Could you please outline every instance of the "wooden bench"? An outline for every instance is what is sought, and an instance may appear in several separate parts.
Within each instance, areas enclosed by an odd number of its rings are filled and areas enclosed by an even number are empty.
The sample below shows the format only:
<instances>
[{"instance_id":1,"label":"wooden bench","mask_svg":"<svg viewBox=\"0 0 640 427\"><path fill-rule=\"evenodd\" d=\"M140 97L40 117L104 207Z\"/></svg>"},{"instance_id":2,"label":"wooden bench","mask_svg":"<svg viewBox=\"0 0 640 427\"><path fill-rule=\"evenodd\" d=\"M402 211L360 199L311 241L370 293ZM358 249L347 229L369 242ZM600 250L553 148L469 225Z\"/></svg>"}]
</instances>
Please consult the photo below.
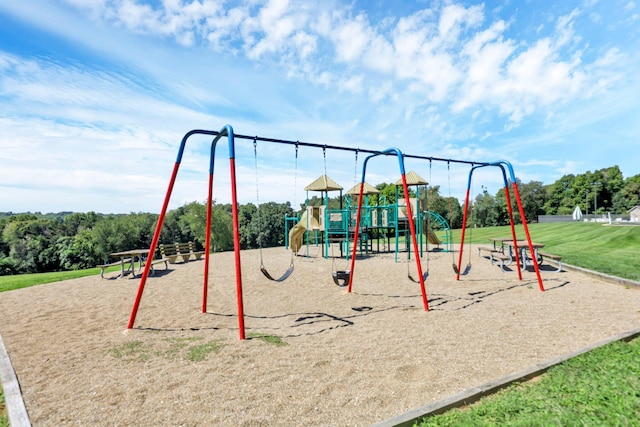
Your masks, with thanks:
<instances>
[{"instance_id":1,"label":"wooden bench","mask_svg":"<svg viewBox=\"0 0 640 427\"><path fill-rule=\"evenodd\" d=\"M102 278L104 278L104 272L108 267L117 266L121 266L121 264L132 263L134 259L130 258L126 258L126 259L110 263L100 265L96 266L101 269L100 276Z\"/></svg>"},{"instance_id":2,"label":"wooden bench","mask_svg":"<svg viewBox=\"0 0 640 427\"><path fill-rule=\"evenodd\" d=\"M556 272L561 272L562 270L562 257L557 255L555 255L540 251L537 251L538 256L542 257L543 258L547 258L556 261L558 265Z\"/></svg>"},{"instance_id":3,"label":"wooden bench","mask_svg":"<svg viewBox=\"0 0 640 427\"><path fill-rule=\"evenodd\" d=\"M162 259L165 259L172 264L176 263L179 257L184 262L188 262L193 257L194 260L199 260L205 252L203 251L195 251L195 246L193 242L188 242L184 243L160 244L159 247Z\"/></svg>"},{"instance_id":4,"label":"wooden bench","mask_svg":"<svg viewBox=\"0 0 640 427\"><path fill-rule=\"evenodd\" d=\"M168 265L169 259L164 257L160 258L151 260L151 267L150 274L153 275L155 271L154 269L154 265L164 263L165 265L165 270L168 270Z\"/></svg>"}]
</instances>

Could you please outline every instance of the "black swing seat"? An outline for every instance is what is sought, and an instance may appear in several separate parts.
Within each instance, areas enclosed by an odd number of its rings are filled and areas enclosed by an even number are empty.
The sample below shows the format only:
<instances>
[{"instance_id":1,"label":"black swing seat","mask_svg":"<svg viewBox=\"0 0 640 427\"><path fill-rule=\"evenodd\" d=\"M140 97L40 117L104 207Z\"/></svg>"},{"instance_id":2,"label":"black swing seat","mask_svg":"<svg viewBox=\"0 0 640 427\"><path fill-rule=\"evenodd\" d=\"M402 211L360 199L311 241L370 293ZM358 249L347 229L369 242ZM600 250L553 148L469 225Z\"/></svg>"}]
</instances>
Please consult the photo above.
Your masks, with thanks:
<instances>
[{"instance_id":1,"label":"black swing seat","mask_svg":"<svg viewBox=\"0 0 640 427\"><path fill-rule=\"evenodd\" d=\"M272 281L279 282L281 282L285 280L292 274L294 270L294 266L292 264L284 273L280 278L273 278L263 265L262 267L261 265L260 269L264 276L268 279Z\"/></svg>"},{"instance_id":2,"label":"black swing seat","mask_svg":"<svg viewBox=\"0 0 640 427\"><path fill-rule=\"evenodd\" d=\"M348 285L350 277L350 270L340 270L338 271L333 271L332 275L334 283L338 286L343 287Z\"/></svg>"},{"instance_id":3,"label":"black swing seat","mask_svg":"<svg viewBox=\"0 0 640 427\"><path fill-rule=\"evenodd\" d=\"M416 283L420 283L420 281L412 277L411 274L408 274L408 278L413 282ZM424 283L425 279L426 281L429 274L429 272L424 272L423 275L423 281Z\"/></svg>"},{"instance_id":4,"label":"black swing seat","mask_svg":"<svg viewBox=\"0 0 640 427\"><path fill-rule=\"evenodd\" d=\"M471 264L467 264L467 265L462 273L458 269L457 265L454 262L453 267L453 269L456 274L465 275L466 275L470 272L471 268Z\"/></svg>"}]
</instances>

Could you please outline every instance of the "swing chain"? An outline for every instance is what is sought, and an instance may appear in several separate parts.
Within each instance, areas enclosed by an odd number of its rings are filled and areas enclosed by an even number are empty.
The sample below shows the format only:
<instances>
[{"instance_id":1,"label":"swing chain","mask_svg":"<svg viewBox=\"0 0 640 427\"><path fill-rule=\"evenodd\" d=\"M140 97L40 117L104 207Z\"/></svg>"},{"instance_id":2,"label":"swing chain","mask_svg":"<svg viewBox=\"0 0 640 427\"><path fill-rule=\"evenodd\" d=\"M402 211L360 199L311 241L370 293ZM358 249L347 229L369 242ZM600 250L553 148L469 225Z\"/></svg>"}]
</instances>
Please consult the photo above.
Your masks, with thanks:
<instances>
[{"instance_id":1,"label":"swing chain","mask_svg":"<svg viewBox=\"0 0 640 427\"><path fill-rule=\"evenodd\" d=\"M327 175L327 170L326 153L326 145L324 145L323 148L323 158L324 168L324 172L325 178Z\"/></svg>"},{"instance_id":2,"label":"swing chain","mask_svg":"<svg viewBox=\"0 0 640 427\"><path fill-rule=\"evenodd\" d=\"M355 155L354 174L354 185L357 184L357 180L358 162L358 158L359 150L360 149L356 148Z\"/></svg>"},{"instance_id":3,"label":"swing chain","mask_svg":"<svg viewBox=\"0 0 640 427\"><path fill-rule=\"evenodd\" d=\"M256 187L256 212L258 225L258 230L259 230L257 238L260 249L262 249L262 233L260 232L261 228L260 204L259 193L259 176L258 171L257 148L257 136L255 136L253 140L254 154L255 173ZM261 265L262 263L262 252L261 254Z\"/></svg>"},{"instance_id":4,"label":"swing chain","mask_svg":"<svg viewBox=\"0 0 640 427\"><path fill-rule=\"evenodd\" d=\"M297 213L297 209L296 205L297 199L297 177L298 163L298 159L299 141L296 141L295 146L295 155L294 176L294 194L293 207L295 208L294 213Z\"/></svg>"}]
</instances>

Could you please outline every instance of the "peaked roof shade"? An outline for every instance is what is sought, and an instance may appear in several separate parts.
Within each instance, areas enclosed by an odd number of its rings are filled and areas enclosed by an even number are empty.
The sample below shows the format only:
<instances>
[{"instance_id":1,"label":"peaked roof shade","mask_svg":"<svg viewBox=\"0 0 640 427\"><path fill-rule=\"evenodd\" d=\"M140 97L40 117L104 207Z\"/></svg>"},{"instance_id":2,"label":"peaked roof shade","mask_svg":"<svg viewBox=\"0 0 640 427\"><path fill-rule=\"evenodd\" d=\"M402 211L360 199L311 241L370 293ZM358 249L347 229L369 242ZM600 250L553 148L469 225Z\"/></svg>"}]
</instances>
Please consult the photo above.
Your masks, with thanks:
<instances>
[{"instance_id":1,"label":"peaked roof shade","mask_svg":"<svg viewBox=\"0 0 640 427\"><path fill-rule=\"evenodd\" d=\"M310 184L305 187L305 191L332 191L343 190L343 187L326 175L322 175Z\"/></svg>"},{"instance_id":2,"label":"peaked roof shade","mask_svg":"<svg viewBox=\"0 0 640 427\"><path fill-rule=\"evenodd\" d=\"M423 178L413 171L411 171L407 173L405 175L407 185L428 185L428 182ZM398 179L400 180L396 181L395 185L399 186L402 185L402 179Z\"/></svg>"},{"instance_id":3,"label":"peaked roof shade","mask_svg":"<svg viewBox=\"0 0 640 427\"><path fill-rule=\"evenodd\" d=\"M380 191L369 183L365 182L364 185L363 191L363 195L378 194L380 193ZM344 194L349 195L359 195L360 187L360 182L353 187Z\"/></svg>"}]
</instances>

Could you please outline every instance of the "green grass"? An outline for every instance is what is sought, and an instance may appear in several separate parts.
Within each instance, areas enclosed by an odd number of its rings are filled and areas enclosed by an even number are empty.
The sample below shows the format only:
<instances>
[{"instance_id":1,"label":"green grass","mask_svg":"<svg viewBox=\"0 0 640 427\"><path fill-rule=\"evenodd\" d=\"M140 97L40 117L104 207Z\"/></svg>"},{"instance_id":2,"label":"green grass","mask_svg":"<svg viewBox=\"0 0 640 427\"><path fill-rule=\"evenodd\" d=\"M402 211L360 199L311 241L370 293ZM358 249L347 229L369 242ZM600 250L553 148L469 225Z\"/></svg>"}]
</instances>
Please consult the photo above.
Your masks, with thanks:
<instances>
[{"instance_id":1,"label":"green grass","mask_svg":"<svg viewBox=\"0 0 640 427\"><path fill-rule=\"evenodd\" d=\"M4 276L0 276L0 292L8 291L43 284L67 280L100 274L100 268L91 268L91 269L57 272L25 274ZM105 270L105 272L116 271L121 268L117 266Z\"/></svg>"},{"instance_id":2,"label":"green grass","mask_svg":"<svg viewBox=\"0 0 640 427\"><path fill-rule=\"evenodd\" d=\"M0 427L8 427L9 425L8 415L7 413L5 401L3 391L1 385L0 386Z\"/></svg>"},{"instance_id":3,"label":"green grass","mask_svg":"<svg viewBox=\"0 0 640 427\"><path fill-rule=\"evenodd\" d=\"M225 345L219 340L212 340L200 345L189 347L185 358L193 362L199 362L205 360L210 353L218 353Z\"/></svg>"},{"instance_id":4,"label":"green grass","mask_svg":"<svg viewBox=\"0 0 640 427\"><path fill-rule=\"evenodd\" d=\"M261 333L249 333L246 338L253 339L257 339L265 342L271 344L278 346L286 346L288 345L283 339L276 335L265 334Z\"/></svg>"},{"instance_id":5,"label":"green grass","mask_svg":"<svg viewBox=\"0 0 640 427\"><path fill-rule=\"evenodd\" d=\"M575 426L579 425L596 426L640 426L640 339L636 338L630 342L615 342L574 358L552 368L538 380L511 386L468 407L449 411L443 414L427 417L414 425L419 427L442 426L492 426L497 425L520 426Z\"/></svg>"},{"instance_id":6,"label":"green grass","mask_svg":"<svg viewBox=\"0 0 640 427\"><path fill-rule=\"evenodd\" d=\"M152 348L141 341L136 340L134 341L130 341L109 350L109 354L115 358L130 361L145 361L150 359L152 354Z\"/></svg>"},{"instance_id":7,"label":"green grass","mask_svg":"<svg viewBox=\"0 0 640 427\"><path fill-rule=\"evenodd\" d=\"M640 281L640 249L640 226L612 226L595 223L555 223L533 224L529 225L530 234L533 241L545 244L543 251L562 256L563 262L596 271L633 280ZM510 226L469 229L466 232L465 241L480 244L490 244L489 237L511 237ZM517 226L516 231L518 239L525 239L524 231L522 226ZM453 242L460 242L460 230L453 230ZM454 246L455 251L459 248Z\"/></svg>"},{"instance_id":8,"label":"green grass","mask_svg":"<svg viewBox=\"0 0 640 427\"><path fill-rule=\"evenodd\" d=\"M208 341L201 344L197 342L204 341L204 337L188 337L186 338L169 338L148 343L138 340L129 341L108 350L108 353L114 358L129 362L145 362L154 358L161 357L173 360L179 357L194 362L199 362L205 360L210 353L219 353L225 346L224 342L220 339Z\"/></svg>"}]
</instances>

